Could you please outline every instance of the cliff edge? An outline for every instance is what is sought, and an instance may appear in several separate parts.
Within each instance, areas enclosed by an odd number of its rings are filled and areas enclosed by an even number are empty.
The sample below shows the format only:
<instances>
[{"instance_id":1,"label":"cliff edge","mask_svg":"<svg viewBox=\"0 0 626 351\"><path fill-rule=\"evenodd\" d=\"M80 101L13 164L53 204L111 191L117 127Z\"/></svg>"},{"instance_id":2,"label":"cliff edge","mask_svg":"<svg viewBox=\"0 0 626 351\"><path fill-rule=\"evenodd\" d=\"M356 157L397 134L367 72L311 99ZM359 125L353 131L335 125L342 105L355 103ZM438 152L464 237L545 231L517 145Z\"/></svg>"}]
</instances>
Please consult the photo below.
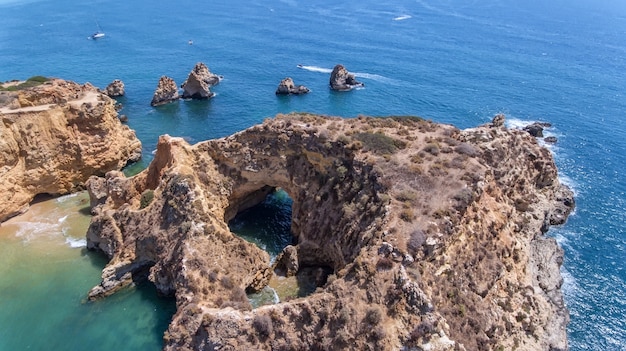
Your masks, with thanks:
<instances>
[{"instance_id":1,"label":"cliff edge","mask_svg":"<svg viewBox=\"0 0 626 351\"><path fill-rule=\"evenodd\" d=\"M0 212L0 222L25 211L37 194L62 195L81 189L91 175L102 175L111 170L120 169L130 161L137 161L141 156L141 144L133 131L119 121L115 107L115 101L101 93L90 84L80 85L76 83L55 78L37 86L21 90L0 92Z\"/></svg>"},{"instance_id":2,"label":"cliff edge","mask_svg":"<svg viewBox=\"0 0 626 351\"><path fill-rule=\"evenodd\" d=\"M305 114L282 115L228 137L190 145L180 138L161 136L151 167L129 179L119 172L109 172L105 178L92 177L88 182L93 216L87 235L89 249L102 250L110 258L101 283L90 291L91 300L106 296L146 276L163 294L176 296L177 310L164 337L164 350L322 350L343 349L378 350L567 350L566 327L568 316L560 289L562 282L559 270L563 253L554 240L543 235L551 225L564 223L574 204L571 191L559 183L551 153L525 132L504 128L502 115L489 124L465 130L412 117L342 119ZM265 287L273 273L268 254L230 232L226 223L240 211L260 202L274 188L283 188L293 200L292 229L295 245L285 250L292 261L288 268L298 274L306 268L318 272L317 288L311 295L253 309L245 294Z\"/></svg>"}]
</instances>

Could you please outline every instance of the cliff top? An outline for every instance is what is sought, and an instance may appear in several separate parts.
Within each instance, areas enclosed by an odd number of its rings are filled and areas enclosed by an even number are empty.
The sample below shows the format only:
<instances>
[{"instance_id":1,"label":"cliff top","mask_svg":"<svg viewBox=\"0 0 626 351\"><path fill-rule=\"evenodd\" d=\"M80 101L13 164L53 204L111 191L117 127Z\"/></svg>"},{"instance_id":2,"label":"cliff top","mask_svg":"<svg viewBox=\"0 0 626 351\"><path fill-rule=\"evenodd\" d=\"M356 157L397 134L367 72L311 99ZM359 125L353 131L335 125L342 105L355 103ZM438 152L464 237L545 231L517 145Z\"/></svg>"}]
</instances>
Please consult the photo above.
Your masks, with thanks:
<instances>
[{"instance_id":1,"label":"cliff top","mask_svg":"<svg viewBox=\"0 0 626 351\"><path fill-rule=\"evenodd\" d=\"M112 171L104 178L91 178L88 184L94 216L87 235L89 248L103 251L111 258L102 275L102 283L91 290L90 298L104 297L146 275L163 294L176 296L178 309L164 338L166 350L203 348L206 344L231 349L326 349L335 348L376 349L429 348L433 350L480 350L501 349L536 350L565 349L567 314L560 291L562 252L554 240L543 236L550 225L563 223L574 205L571 193L559 183L552 155L525 132L504 128L502 115L487 125L464 130L415 117L359 118L347 119L301 113L282 115L227 137L190 145L180 138L161 136L154 159L149 168L131 179ZM291 227L295 244L286 249L273 268L265 251L231 233L226 223L239 212L259 202L274 188L283 188L293 200ZM251 310L245 291L257 291L267 284L276 269L300 274L313 271L318 289L309 296Z\"/></svg>"},{"instance_id":2,"label":"cliff top","mask_svg":"<svg viewBox=\"0 0 626 351\"><path fill-rule=\"evenodd\" d=\"M70 103L78 107L84 103L97 104L101 95L95 87L88 83L84 85L80 85L76 83L54 78L50 79L41 77L41 79L30 79L26 81L14 81L3 83L0 89L0 113L5 114L28 112L43 111L48 109L55 105L61 104Z\"/></svg>"}]
</instances>

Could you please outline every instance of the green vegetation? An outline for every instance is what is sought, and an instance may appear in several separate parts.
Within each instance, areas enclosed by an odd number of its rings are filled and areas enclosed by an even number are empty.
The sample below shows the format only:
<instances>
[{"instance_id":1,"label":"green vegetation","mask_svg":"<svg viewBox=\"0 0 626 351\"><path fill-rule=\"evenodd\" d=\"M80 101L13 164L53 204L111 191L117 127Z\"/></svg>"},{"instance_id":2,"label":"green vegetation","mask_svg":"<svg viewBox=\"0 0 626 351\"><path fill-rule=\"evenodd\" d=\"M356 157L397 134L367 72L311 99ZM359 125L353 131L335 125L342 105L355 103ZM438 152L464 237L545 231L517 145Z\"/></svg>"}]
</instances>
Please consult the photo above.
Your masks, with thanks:
<instances>
[{"instance_id":1,"label":"green vegetation","mask_svg":"<svg viewBox=\"0 0 626 351\"><path fill-rule=\"evenodd\" d=\"M146 208L153 201L154 195L154 191L150 189L146 189L141 195L140 202L140 209Z\"/></svg>"},{"instance_id":2,"label":"green vegetation","mask_svg":"<svg viewBox=\"0 0 626 351\"><path fill-rule=\"evenodd\" d=\"M406 142L390 137L380 132L373 133L371 132L367 132L363 133L354 134L354 138L362 142L365 151L370 151L378 154L385 155L392 154L406 147Z\"/></svg>"},{"instance_id":3,"label":"green vegetation","mask_svg":"<svg viewBox=\"0 0 626 351\"><path fill-rule=\"evenodd\" d=\"M43 83L48 81L50 79L42 76L34 76L29 78L24 82L19 84L6 87L0 86L0 91L17 91L21 90L40 85Z\"/></svg>"}]
</instances>

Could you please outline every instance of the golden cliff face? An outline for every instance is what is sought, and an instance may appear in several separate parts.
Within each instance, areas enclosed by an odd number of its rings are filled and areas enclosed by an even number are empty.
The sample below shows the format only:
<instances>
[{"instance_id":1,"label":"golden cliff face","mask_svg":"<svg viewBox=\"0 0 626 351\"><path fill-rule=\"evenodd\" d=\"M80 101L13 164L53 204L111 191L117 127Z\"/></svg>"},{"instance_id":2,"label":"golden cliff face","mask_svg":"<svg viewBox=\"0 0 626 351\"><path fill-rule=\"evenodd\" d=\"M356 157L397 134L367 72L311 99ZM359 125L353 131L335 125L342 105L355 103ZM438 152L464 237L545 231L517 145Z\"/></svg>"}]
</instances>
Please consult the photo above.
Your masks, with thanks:
<instances>
[{"instance_id":1,"label":"golden cliff face","mask_svg":"<svg viewBox=\"0 0 626 351\"><path fill-rule=\"evenodd\" d=\"M0 222L25 210L37 194L64 194L83 188L86 180L93 175L102 175L111 170L120 169L130 161L137 161L141 156L141 144L133 131L119 121L113 100L98 92L96 88L88 84L82 86L75 83L56 79L39 86L16 92L3 92L0 110Z\"/></svg>"},{"instance_id":2,"label":"golden cliff face","mask_svg":"<svg viewBox=\"0 0 626 351\"><path fill-rule=\"evenodd\" d=\"M180 138L160 137L156 157L148 169L131 179L116 171L88 182L94 216L87 236L89 248L103 250L110 258L101 283L90 292L91 299L106 296L144 276L153 282L161 293L176 296L178 309L164 337L166 350L218 349L225 350L357 349L362 350L566 350L565 328L568 318L560 290L562 252L554 240L543 235L550 225L563 223L573 206L571 192L560 184L551 154L524 132L504 129L500 116L491 124L466 130L409 117L343 119L300 114L282 115L231 136L190 145ZM270 188L283 188L293 200L292 231L297 245L288 249L293 268L318 267L329 274L318 279L318 290L306 297L252 309L244 292L257 290L267 284L272 271L267 253L231 233L226 223L238 212L259 202Z\"/></svg>"}]
</instances>

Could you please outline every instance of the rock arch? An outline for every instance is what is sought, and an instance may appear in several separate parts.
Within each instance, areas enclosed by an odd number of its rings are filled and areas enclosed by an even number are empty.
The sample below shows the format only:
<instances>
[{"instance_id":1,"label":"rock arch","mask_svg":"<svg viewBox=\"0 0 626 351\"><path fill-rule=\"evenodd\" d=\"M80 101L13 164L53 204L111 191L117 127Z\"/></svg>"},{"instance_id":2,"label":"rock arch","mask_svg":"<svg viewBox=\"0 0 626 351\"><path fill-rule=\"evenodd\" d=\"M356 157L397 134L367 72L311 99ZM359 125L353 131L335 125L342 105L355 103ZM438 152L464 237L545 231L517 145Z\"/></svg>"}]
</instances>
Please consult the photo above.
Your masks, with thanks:
<instances>
[{"instance_id":1,"label":"rock arch","mask_svg":"<svg viewBox=\"0 0 626 351\"><path fill-rule=\"evenodd\" d=\"M563 223L573 206L572 192L560 184L552 157L525 132L505 129L499 118L484 126L462 131L450 126L408 117L342 119L300 114L281 116L225 138L188 145L183 139L161 136L155 158L147 170L129 179L119 172L109 172L105 178L91 178L88 184L94 216L87 234L88 248L103 250L110 258L100 285L91 290L90 298L109 295L145 273L161 293L176 295L177 311L164 337L166 350L195 349L330 349L334 347L387 350L426 347L436 350L452 350L462 343L468 350L497 344L508 348L519 341L529 349L554 349L566 346L565 322L567 318L558 284L552 277L558 277L562 254L554 240L542 236L549 225ZM283 188L293 200L292 226L299 264L331 266L335 274L314 295L252 310L244 292L264 287L272 273L267 252L232 234L225 223L239 211L260 202L272 188ZM526 322L515 318L522 312L532 316L534 333L530 336ZM473 328L480 325L489 326L488 330Z\"/></svg>"}]
</instances>

